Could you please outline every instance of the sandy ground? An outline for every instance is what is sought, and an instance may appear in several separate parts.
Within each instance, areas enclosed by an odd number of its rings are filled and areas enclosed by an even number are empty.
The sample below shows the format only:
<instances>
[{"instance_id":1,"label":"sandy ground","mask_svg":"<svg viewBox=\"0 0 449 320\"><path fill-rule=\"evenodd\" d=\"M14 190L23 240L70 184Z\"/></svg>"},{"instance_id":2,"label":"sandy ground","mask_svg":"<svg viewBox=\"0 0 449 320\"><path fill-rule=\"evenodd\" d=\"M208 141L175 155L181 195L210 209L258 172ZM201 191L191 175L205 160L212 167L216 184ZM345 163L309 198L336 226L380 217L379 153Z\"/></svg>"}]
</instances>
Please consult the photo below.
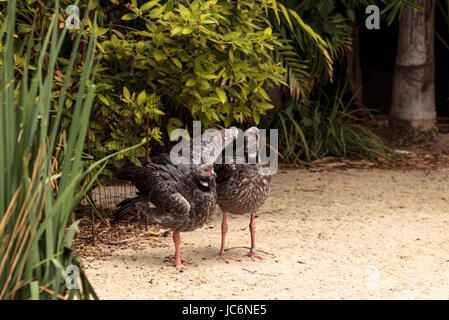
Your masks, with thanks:
<instances>
[{"instance_id":1,"label":"sandy ground","mask_svg":"<svg viewBox=\"0 0 449 320\"><path fill-rule=\"evenodd\" d=\"M144 250L120 249L112 251L111 255L98 259L85 258L86 271L100 298L105 299L431 299L449 299L449 169L402 171L372 169L364 170L355 169L317 172L302 170L280 170L274 178L272 192L266 203L257 213L256 232L258 248L265 251L266 260L255 261L243 256L247 251L244 247L227 251L230 257L242 258L241 262L206 261L201 258L217 254L220 244L221 215L217 216L209 225L195 231L181 234L183 256L200 264L183 272L177 271L165 258L174 252L171 237L162 238L159 245L149 244ZM228 217L227 248L249 246L249 215Z\"/></svg>"}]
</instances>

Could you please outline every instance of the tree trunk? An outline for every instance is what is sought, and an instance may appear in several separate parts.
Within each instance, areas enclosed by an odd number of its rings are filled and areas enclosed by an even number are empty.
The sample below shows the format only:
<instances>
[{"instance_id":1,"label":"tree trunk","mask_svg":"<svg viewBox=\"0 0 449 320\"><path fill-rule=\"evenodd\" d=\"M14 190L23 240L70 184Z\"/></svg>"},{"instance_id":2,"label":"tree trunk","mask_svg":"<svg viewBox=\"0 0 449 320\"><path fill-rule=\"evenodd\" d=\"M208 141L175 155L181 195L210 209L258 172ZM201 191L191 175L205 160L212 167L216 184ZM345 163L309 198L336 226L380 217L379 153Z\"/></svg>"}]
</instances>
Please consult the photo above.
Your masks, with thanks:
<instances>
[{"instance_id":1,"label":"tree trunk","mask_svg":"<svg viewBox=\"0 0 449 320\"><path fill-rule=\"evenodd\" d=\"M400 22L398 47L394 75L392 105L390 115L390 124L399 145L408 145L425 142L434 139L436 135L435 122L436 118L435 97L435 73L434 40L435 0L415 0L414 2L424 8L424 13L409 7L404 8L403 16Z\"/></svg>"},{"instance_id":2,"label":"tree trunk","mask_svg":"<svg viewBox=\"0 0 449 320\"><path fill-rule=\"evenodd\" d=\"M355 96L355 103L358 108L363 108L363 94L362 73L360 51L360 44L359 27L356 20L352 25L353 30L352 37L353 41L351 50L346 54L348 73L349 83L352 94ZM353 3L351 3L351 9L355 11Z\"/></svg>"}]
</instances>

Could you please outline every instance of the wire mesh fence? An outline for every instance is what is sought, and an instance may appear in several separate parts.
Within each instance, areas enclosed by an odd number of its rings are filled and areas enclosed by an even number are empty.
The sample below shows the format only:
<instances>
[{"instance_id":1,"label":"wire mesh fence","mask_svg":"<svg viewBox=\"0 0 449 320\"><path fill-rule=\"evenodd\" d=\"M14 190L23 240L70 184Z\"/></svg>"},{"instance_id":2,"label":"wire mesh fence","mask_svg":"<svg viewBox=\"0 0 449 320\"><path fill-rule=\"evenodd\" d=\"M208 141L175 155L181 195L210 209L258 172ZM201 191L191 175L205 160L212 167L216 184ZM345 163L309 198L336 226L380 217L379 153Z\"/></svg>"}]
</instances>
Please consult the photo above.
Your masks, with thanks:
<instances>
[{"instance_id":1,"label":"wire mesh fence","mask_svg":"<svg viewBox=\"0 0 449 320\"><path fill-rule=\"evenodd\" d=\"M116 204L128 197L135 195L136 189L130 182L117 180L117 173L127 167L134 166L144 166L150 162L150 155L152 143L151 133L154 126L155 116L154 109L161 109L160 101L154 94L148 103L151 108L144 108L148 112L142 113L140 109L135 111L140 113L139 118L134 118L137 114L130 114L126 117L121 117L117 120L118 115L112 110L110 115L105 115L102 119L102 126L108 130L103 132L100 139L89 132L87 136L86 147L85 151L88 157L88 163L90 164L101 158L133 146L144 141L146 142L139 147L112 157L103 171L94 183L82 203L84 215L90 216L92 232L92 241L95 245L96 233L96 223L99 219L103 221L103 218L111 218L116 209ZM96 172L92 172L87 179L92 179Z\"/></svg>"}]
</instances>

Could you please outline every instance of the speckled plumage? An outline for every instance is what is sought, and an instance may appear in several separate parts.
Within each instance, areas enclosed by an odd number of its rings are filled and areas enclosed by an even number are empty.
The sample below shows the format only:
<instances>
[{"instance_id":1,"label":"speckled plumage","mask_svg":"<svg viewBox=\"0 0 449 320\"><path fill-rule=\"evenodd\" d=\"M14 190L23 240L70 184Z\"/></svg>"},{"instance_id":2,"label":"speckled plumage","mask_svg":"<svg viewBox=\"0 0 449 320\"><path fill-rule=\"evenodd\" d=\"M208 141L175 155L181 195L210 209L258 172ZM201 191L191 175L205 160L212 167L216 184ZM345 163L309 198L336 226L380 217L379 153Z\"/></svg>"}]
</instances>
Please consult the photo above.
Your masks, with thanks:
<instances>
[{"instance_id":1,"label":"speckled plumage","mask_svg":"<svg viewBox=\"0 0 449 320\"><path fill-rule=\"evenodd\" d=\"M235 126L218 131L208 132L206 131L201 138L201 143L196 144L191 141L182 140L179 144L179 150L183 146L190 151L189 158L182 154L183 162L196 165L201 164L213 164L220 155L225 147L236 139L238 134L238 130ZM168 156L164 156L158 159L161 163L171 163Z\"/></svg>"},{"instance_id":2,"label":"speckled plumage","mask_svg":"<svg viewBox=\"0 0 449 320\"><path fill-rule=\"evenodd\" d=\"M217 174L217 202L221 209L230 213L237 214L242 214L251 212L256 210L263 205L269 194L271 185L271 175L260 175L260 164L237 164L225 164L215 165L215 171Z\"/></svg>"},{"instance_id":3,"label":"speckled plumage","mask_svg":"<svg viewBox=\"0 0 449 320\"><path fill-rule=\"evenodd\" d=\"M203 175L203 168L213 169L212 163L225 147L237 137L237 129L234 127L221 130L220 135L213 136L210 140L201 142L201 152L205 154L202 158L203 163L199 165L173 164L168 154L163 154L153 163L144 168L133 168L124 171L119 175L119 179L128 180L134 183L138 191L136 197L126 199L117 205L120 209L115 215L117 219L131 211L137 209L145 212L152 221L179 232L193 231L208 222L216 206L216 187L215 180L208 175ZM208 186L204 186L205 180Z\"/></svg>"},{"instance_id":4,"label":"speckled plumage","mask_svg":"<svg viewBox=\"0 0 449 320\"><path fill-rule=\"evenodd\" d=\"M271 175L262 175L260 171L262 164L258 163L254 164L244 163L246 164L238 164L235 160L230 164L215 164L214 169L217 174L217 202L221 209L230 213L238 214L242 214L255 211L262 205L268 197L271 185ZM245 136L252 135L256 138L253 140L259 142L259 133L257 127L252 127L245 132Z\"/></svg>"},{"instance_id":5,"label":"speckled plumage","mask_svg":"<svg viewBox=\"0 0 449 320\"><path fill-rule=\"evenodd\" d=\"M170 164L163 165L159 164L151 164L147 167L130 169L124 172L119 178L129 180L135 184L138 191L138 196L133 198L128 198L118 204L121 208L116 215L118 218L129 211L137 209L145 212L149 216L150 220L163 226L181 232L191 231L202 226L209 220L213 213L216 202L216 191L214 178L210 177L207 187L201 184L202 179L206 178L199 175L198 171L188 166L182 165L174 166Z\"/></svg>"}]
</instances>

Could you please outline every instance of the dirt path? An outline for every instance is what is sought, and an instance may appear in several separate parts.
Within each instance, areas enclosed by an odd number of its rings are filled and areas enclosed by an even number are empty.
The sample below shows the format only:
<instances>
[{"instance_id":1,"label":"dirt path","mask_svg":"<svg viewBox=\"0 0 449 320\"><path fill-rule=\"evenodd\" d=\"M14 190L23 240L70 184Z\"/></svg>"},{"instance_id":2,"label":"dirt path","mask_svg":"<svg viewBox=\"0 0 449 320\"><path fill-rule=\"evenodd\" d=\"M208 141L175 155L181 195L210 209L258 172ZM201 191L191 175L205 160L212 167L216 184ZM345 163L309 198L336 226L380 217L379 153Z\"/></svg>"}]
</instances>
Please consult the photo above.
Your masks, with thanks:
<instances>
[{"instance_id":1,"label":"dirt path","mask_svg":"<svg viewBox=\"0 0 449 320\"><path fill-rule=\"evenodd\" d=\"M111 256L98 260L85 258L86 271L100 297L104 299L379 299L409 299L420 298L449 299L449 169L408 171L368 170L351 169L346 171L312 172L304 170L282 170L274 177L272 193L268 201L258 213L256 221L256 235L259 249L277 255L263 261L254 261L245 257L239 262L205 261L201 258L216 255L220 245L220 215L209 225L199 230L181 235L183 255L200 264L187 271L179 273L165 258L174 251L171 237L161 238L161 244L155 247L149 245L145 250L123 249L111 251ZM227 247L248 246L250 241L248 227L249 215L228 217L229 228ZM248 249L235 249L228 251L229 256L241 257Z\"/></svg>"}]
</instances>

